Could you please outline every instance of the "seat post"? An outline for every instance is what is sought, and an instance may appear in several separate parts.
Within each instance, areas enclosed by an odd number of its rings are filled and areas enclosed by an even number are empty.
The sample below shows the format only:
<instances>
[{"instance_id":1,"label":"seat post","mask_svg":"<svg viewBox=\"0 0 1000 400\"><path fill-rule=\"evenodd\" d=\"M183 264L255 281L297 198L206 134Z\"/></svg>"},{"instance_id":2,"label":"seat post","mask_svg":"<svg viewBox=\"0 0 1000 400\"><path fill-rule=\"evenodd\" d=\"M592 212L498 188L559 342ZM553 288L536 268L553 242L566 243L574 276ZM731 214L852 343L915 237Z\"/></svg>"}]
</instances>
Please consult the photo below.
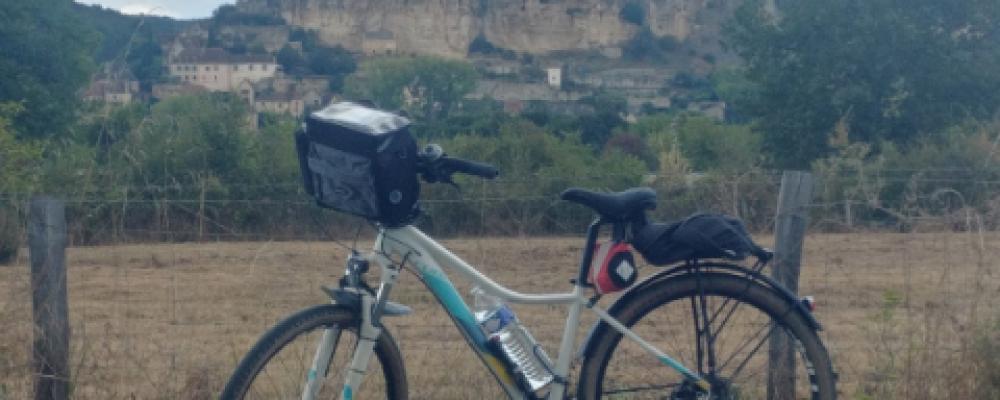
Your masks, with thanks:
<instances>
[{"instance_id":1,"label":"seat post","mask_svg":"<svg viewBox=\"0 0 1000 400\"><path fill-rule=\"evenodd\" d=\"M590 266L592 261L594 250L601 225L604 223L603 219L598 215L588 227L585 247L584 247L577 279L575 285L583 287L587 287L591 286L587 281Z\"/></svg>"}]
</instances>

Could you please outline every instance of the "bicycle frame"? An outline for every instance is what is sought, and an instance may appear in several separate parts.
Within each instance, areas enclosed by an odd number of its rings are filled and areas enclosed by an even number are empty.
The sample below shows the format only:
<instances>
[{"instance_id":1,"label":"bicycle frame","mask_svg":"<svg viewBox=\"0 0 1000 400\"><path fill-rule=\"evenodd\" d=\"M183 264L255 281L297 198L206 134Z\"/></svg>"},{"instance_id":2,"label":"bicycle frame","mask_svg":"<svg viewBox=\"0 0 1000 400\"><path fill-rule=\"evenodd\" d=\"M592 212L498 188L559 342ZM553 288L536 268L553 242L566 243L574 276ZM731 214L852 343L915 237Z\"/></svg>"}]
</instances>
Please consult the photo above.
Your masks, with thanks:
<instances>
[{"instance_id":1,"label":"bicycle frame","mask_svg":"<svg viewBox=\"0 0 1000 400\"><path fill-rule=\"evenodd\" d=\"M369 296L361 310L378 310L378 304L384 304L402 266L412 270L435 296L453 320L471 347L477 354L511 399L527 399L526 395L519 386L512 371L507 370L504 363L488 349L486 337L469 308L442 268L454 270L490 294L510 303L523 304L564 304L568 306L568 312L555 366L553 371L556 378L551 385L547 399L562 399L565 394L582 308L590 309L604 322L638 344L661 362L681 374L692 383L708 391L708 382L680 363L645 341L587 298L584 283L578 279L571 292L555 294L524 294L509 289L492 280L413 226L380 230L375 243L373 258L382 268L381 283L377 297L373 299ZM373 349L379 330L377 321L373 322L373 312L363 312L360 339L346 377L342 399L352 399L352 388L359 386ZM329 360L329 346L321 342L316 356L317 360ZM593 227L588 242L597 236ZM311 398L307 389L303 394L303 399ZM584 257L584 263L589 263L588 257Z\"/></svg>"}]
</instances>

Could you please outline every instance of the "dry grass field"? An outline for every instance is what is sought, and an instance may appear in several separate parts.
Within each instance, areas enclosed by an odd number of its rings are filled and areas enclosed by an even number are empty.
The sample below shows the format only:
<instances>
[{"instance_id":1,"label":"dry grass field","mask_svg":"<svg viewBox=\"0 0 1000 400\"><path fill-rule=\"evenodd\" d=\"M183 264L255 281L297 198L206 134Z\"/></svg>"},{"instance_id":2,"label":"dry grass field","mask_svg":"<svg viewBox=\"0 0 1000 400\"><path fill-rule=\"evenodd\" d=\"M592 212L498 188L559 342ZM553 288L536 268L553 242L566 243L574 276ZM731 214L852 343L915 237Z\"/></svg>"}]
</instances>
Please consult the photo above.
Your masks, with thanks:
<instances>
[{"instance_id":1,"label":"dry grass field","mask_svg":"<svg viewBox=\"0 0 1000 400\"><path fill-rule=\"evenodd\" d=\"M213 399L238 360L260 334L282 316L309 305L327 301L318 285L335 283L342 270L345 251L329 242L255 242L108 246L68 250L74 398L83 399ZM840 370L843 398L950 398L956 393L953 376L939 371L963 365L979 329L1000 317L1000 276L994 263L1000 253L1000 234L930 233L926 234L835 234L808 237L800 292L817 297L817 315L826 328L823 335ZM414 315L387 321L402 347L414 399L500 398L502 394L432 298L412 276L405 275L393 298L415 308ZM575 269L582 238L483 238L445 241L446 245L500 282L522 292L564 291ZM0 269L0 399L23 399L30 390L29 357L31 338L29 275L23 255L17 264ZM563 321L563 307L515 307L520 318L553 355ZM455 277L460 289L467 293L468 286ZM644 266L643 274L657 271Z\"/></svg>"}]
</instances>

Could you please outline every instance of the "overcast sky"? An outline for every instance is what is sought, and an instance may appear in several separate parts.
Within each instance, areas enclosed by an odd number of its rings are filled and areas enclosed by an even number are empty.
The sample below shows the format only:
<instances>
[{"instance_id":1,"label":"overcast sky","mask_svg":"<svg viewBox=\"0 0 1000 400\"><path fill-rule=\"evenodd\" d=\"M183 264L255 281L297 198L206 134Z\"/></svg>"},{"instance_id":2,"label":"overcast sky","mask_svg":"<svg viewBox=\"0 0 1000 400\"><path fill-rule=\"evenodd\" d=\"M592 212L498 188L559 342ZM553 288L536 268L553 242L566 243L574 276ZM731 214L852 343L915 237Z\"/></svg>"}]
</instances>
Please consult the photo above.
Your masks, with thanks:
<instances>
[{"instance_id":1,"label":"overcast sky","mask_svg":"<svg viewBox=\"0 0 1000 400\"><path fill-rule=\"evenodd\" d=\"M98 4L108 8L116 9L127 14L149 14L160 15L183 19L205 18L211 16L212 12L221 4L233 4L236 0L76 0L85 4Z\"/></svg>"}]
</instances>

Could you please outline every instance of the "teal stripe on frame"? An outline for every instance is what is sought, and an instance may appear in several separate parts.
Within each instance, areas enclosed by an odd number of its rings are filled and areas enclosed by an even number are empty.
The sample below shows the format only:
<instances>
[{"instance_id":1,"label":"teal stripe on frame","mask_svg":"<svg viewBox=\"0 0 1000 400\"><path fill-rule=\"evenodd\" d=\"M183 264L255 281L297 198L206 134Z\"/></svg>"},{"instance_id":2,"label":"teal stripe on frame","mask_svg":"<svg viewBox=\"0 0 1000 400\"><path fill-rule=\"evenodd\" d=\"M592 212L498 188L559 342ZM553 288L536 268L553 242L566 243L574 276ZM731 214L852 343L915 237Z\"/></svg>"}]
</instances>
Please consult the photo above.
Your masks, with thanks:
<instances>
[{"instance_id":1,"label":"teal stripe on frame","mask_svg":"<svg viewBox=\"0 0 1000 400\"><path fill-rule=\"evenodd\" d=\"M452 315L462 328L479 348L485 351L487 340L469 308L447 277L440 273L429 268L421 268L424 281L433 293L438 297L448 313Z\"/></svg>"}]
</instances>

